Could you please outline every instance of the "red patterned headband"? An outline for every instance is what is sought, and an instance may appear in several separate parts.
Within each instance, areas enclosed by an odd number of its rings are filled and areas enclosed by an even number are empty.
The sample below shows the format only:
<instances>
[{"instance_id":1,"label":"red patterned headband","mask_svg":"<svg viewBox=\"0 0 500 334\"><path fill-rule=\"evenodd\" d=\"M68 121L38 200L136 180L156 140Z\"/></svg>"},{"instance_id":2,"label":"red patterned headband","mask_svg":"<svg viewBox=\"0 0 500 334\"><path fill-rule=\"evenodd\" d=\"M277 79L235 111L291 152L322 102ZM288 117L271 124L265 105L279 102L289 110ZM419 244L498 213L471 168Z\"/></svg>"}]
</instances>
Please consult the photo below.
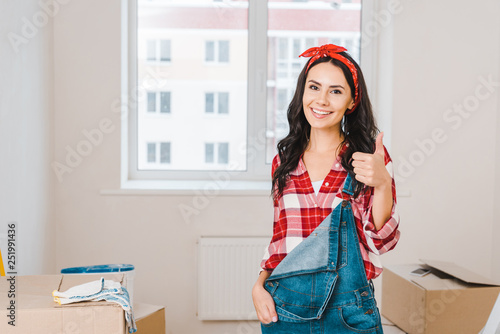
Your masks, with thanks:
<instances>
[{"instance_id":1,"label":"red patterned headband","mask_svg":"<svg viewBox=\"0 0 500 334\"><path fill-rule=\"evenodd\" d=\"M352 75L354 83L355 90L354 107L345 113L348 114L355 110L359 103L360 102L361 94L359 90L358 77L358 73L356 68L352 62L339 53L348 50L343 47L331 44L326 44L326 45L311 48L302 53L299 57L312 57L309 61L307 66L306 71L307 72L312 63L318 59L322 57L328 57L336 59L340 61L348 67Z\"/></svg>"}]
</instances>

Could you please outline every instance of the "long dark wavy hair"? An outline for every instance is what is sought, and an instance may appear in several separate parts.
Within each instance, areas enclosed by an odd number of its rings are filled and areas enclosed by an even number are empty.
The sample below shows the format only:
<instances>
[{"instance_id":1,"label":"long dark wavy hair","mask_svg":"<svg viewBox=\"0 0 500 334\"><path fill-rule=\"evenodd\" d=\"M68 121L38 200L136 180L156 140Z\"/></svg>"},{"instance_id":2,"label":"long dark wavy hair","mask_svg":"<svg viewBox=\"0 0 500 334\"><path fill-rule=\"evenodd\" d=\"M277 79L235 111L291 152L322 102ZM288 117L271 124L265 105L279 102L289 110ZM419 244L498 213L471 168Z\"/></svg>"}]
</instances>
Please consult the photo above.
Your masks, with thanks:
<instances>
[{"instance_id":1,"label":"long dark wavy hair","mask_svg":"<svg viewBox=\"0 0 500 334\"><path fill-rule=\"evenodd\" d=\"M289 134L279 142L277 146L280 162L273 175L272 182L273 187L272 196L276 199L282 196L291 172L296 169L300 159L308 145L311 127L305 116L303 106L303 97L307 76L306 68L309 62L304 67L299 75L294 96L288 108L287 115L289 126ZM358 88L361 95L360 104L349 114L344 116L341 126L344 139L340 145L349 144L341 158L342 167L354 178L353 167L351 163L352 154L356 152L373 153L375 148L375 139L378 132L367 90L365 81L359 66L346 51L340 54L353 63L358 73ZM348 67L338 60L330 57L321 57L311 64L310 69L320 63L330 62L342 70L349 85L353 100L355 91L353 77ZM354 196L357 197L365 187L363 183L357 182Z\"/></svg>"}]
</instances>

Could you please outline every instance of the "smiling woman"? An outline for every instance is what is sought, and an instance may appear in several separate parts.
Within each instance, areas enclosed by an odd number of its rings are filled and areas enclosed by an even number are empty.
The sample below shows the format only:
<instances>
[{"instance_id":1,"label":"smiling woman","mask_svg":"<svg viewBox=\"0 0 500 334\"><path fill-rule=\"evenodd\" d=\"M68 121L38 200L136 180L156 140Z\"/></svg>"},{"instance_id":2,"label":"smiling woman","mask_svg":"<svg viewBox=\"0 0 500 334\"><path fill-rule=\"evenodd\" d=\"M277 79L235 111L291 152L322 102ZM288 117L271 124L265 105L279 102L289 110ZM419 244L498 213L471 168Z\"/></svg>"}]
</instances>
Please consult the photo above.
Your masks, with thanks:
<instances>
[{"instance_id":1,"label":"smiling woman","mask_svg":"<svg viewBox=\"0 0 500 334\"><path fill-rule=\"evenodd\" d=\"M303 55L311 57L299 76L295 94L288 108L289 134L278 143L278 153L273 161L274 226L272 239L261 265L262 271L252 291L254 303L264 333L351 333L355 331L373 334L382 333L380 315L374 299L372 279L380 275L382 268L377 256L394 248L399 238L399 217L396 211L396 199L391 160L382 142L382 134L378 134L364 79L359 67L344 48L329 44L307 50Z\"/></svg>"}]
</instances>

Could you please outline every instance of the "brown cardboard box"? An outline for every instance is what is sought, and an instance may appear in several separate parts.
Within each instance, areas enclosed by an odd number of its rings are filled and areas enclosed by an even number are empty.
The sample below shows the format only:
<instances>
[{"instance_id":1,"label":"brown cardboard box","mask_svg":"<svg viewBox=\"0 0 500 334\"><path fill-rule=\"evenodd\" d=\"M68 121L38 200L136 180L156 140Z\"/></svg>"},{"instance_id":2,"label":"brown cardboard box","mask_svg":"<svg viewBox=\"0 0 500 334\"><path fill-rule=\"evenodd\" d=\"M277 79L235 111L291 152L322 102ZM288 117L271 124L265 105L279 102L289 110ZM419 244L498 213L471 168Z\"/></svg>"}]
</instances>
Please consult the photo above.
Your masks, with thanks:
<instances>
[{"instance_id":1,"label":"brown cardboard box","mask_svg":"<svg viewBox=\"0 0 500 334\"><path fill-rule=\"evenodd\" d=\"M475 273L451 263L431 260L422 260L423 264L412 264L391 266L384 268L382 279L382 314L388 319L409 334L441 334L478 333L485 324L497 297L500 291L500 283L478 275ZM422 267L431 269L431 273L421 277L410 275L411 271Z\"/></svg>"},{"instance_id":2,"label":"brown cardboard box","mask_svg":"<svg viewBox=\"0 0 500 334\"><path fill-rule=\"evenodd\" d=\"M166 334L165 317L165 308L162 306L151 305L140 303L134 303L134 313L136 321L137 331L135 334Z\"/></svg>"},{"instance_id":3,"label":"brown cardboard box","mask_svg":"<svg viewBox=\"0 0 500 334\"><path fill-rule=\"evenodd\" d=\"M123 310L119 305L102 301L98 302L84 302L60 306L52 300L52 290L64 291L73 286L96 280L101 277L121 282L124 278L124 274L98 274L96 275L53 275L15 276L15 287L10 276L0 277L0 334L30 333L59 334L73 333L98 334L126 334L126 325ZM156 328L156 331L146 332L153 334L165 334L164 308L144 304L140 304L136 313L136 319L146 328ZM12 301L14 301L15 311L12 310ZM162 316L163 311L163 325L161 322Z\"/></svg>"}]
</instances>

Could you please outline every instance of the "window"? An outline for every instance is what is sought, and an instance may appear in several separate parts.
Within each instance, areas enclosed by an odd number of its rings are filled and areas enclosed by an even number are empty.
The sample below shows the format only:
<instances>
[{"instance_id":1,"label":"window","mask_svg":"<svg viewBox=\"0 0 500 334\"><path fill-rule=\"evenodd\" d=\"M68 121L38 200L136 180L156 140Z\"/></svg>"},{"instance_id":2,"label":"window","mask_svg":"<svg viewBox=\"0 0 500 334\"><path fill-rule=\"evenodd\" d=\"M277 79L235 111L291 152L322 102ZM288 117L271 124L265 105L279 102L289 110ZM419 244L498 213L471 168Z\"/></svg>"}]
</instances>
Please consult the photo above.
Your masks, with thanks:
<instances>
[{"instance_id":1,"label":"window","mask_svg":"<svg viewBox=\"0 0 500 334\"><path fill-rule=\"evenodd\" d=\"M150 61L154 61L157 59L156 56L156 46L157 42L154 40L148 40L147 43L147 60Z\"/></svg>"},{"instance_id":2,"label":"window","mask_svg":"<svg viewBox=\"0 0 500 334\"><path fill-rule=\"evenodd\" d=\"M160 143L160 163L170 163L170 143Z\"/></svg>"},{"instance_id":3,"label":"window","mask_svg":"<svg viewBox=\"0 0 500 334\"><path fill-rule=\"evenodd\" d=\"M235 172L247 170L247 156L248 138L247 134L248 52L248 1L226 1L215 3L205 0L162 1L158 0L137 0L137 51L130 57L136 59L136 76L132 81L131 90L137 89L138 102L137 118L131 120L130 132L136 147L131 149L129 155L131 159L130 174L142 178L157 174L159 179L172 177L176 179L199 177L210 178L209 173L214 170ZM165 146L163 150L158 142L167 142L180 153L169 163L159 164L161 152L167 161L170 149ZM156 141L156 165L150 164L148 144ZM208 164L204 161L210 158L210 148L205 149L205 143L214 143L212 163ZM162 61L171 62L168 67L158 66ZM174 44L179 55L172 53ZM235 54L235 59L231 59L231 49ZM169 117L151 117L168 114ZM224 117L199 117L211 115ZM141 50L147 50L141 57ZM166 172L161 176L159 170ZM225 66L211 66L220 64Z\"/></svg>"},{"instance_id":4,"label":"window","mask_svg":"<svg viewBox=\"0 0 500 334\"><path fill-rule=\"evenodd\" d=\"M155 163L156 161L156 143L147 143L147 162L150 163Z\"/></svg>"},{"instance_id":5,"label":"window","mask_svg":"<svg viewBox=\"0 0 500 334\"><path fill-rule=\"evenodd\" d=\"M171 60L170 51L170 41L168 40L160 40L160 53L159 55L160 61L164 62L168 62Z\"/></svg>"},{"instance_id":6,"label":"window","mask_svg":"<svg viewBox=\"0 0 500 334\"><path fill-rule=\"evenodd\" d=\"M160 113L170 113L170 92L161 92L160 95Z\"/></svg>"},{"instance_id":7,"label":"window","mask_svg":"<svg viewBox=\"0 0 500 334\"><path fill-rule=\"evenodd\" d=\"M147 92L147 113L153 113L170 114L171 108L170 100L171 96L171 92Z\"/></svg>"},{"instance_id":8,"label":"window","mask_svg":"<svg viewBox=\"0 0 500 334\"><path fill-rule=\"evenodd\" d=\"M206 143L205 146L205 163L213 163L214 161L214 144L212 143Z\"/></svg>"},{"instance_id":9,"label":"window","mask_svg":"<svg viewBox=\"0 0 500 334\"><path fill-rule=\"evenodd\" d=\"M148 92L147 95L147 104L148 102L147 111L150 112L155 113L157 104L156 103L156 95L158 95L154 92Z\"/></svg>"},{"instance_id":10,"label":"window","mask_svg":"<svg viewBox=\"0 0 500 334\"><path fill-rule=\"evenodd\" d=\"M148 164L169 164L171 161L171 144L168 142L162 142L158 143L154 142L148 142L147 145L147 152L146 150L147 155L146 159Z\"/></svg>"},{"instance_id":11,"label":"window","mask_svg":"<svg viewBox=\"0 0 500 334\"><path fill-rule=\"evenodd\" d=\"M217 41L210 41L205 41L205 61L208 62L229 63L229 41L225 40Z\"/></svg>"},{"instance_id":12,"label":"window","mask_svg":"<svg viewBox=\"0 0 500 334\"><path fill-rule=\"evenodd\" d=\"M227 143L219 143L218 146L218 150L217 155L218 159L217 160L219 164L228 164L229 160L228 153L229 155L229 144Z\"/></svg>"},{"instance_id":13,"label":"window","mask_svg":"<svg viewBox=\"0 0 500 334\"><path fill-rule=\"evenodd\" d=\"M229 92L219 92L217 93L205 93L205 113L210 114L216 114L214 113L223 114L229 114Z\"/></svg>"},{"instance_id":14,"label":"window","mask_svg":"<svg viewBox=\"0 0 500 334\"><path fill-rule=\"evenodd\" d=\"M127 0L130 4L129 27L129 62L128 77L129 112L126 141L130 143L126 154L128 161L125 176L127 180L187 180L210 180L214 171L227 172L231 180L269 181L270 163L275 153L276 143L288 133L286 111L295 90L296 79L307 59L297 57L309 47L333 42L347 47L354 58L359 60L361 0L338 1L336 7L328 0L305 1L283 0L268 1L248 0L189 0L177 1L149 0ZM173 147L179 154L172 160ZM155 114L170 117L151 117ZM316 17L311 24L310 16Z\"/></svg>"},{"instance_id":15,"label":"window","mask_svg":"<svg viewBox=\"0 0 500 334\"><path fill-rule=\"evenodd\" d=\"M165 62L171 62L171 49L170 40L147 40L146 43L147 53L146 51L147 57L147 61L152 62L158 62L156 61Z\"/></svg>"},{"instance_id":16,"label":"window","mask_svg":"<svg viewBox=\"0 0 500 334\"><path fill-rule=\"evenodd\" d=\"M205 164L212 164L216 162L220 164L224 165L229 163L229 143L205 143Z\"/></svg>"},{"instance_id":17,"label":"window","mask_svg":"<svg viewBox=\"0 0 500 334\"><path fill-rule=\"evenodd\" d=\"M208 41L206 42L205 53L205 59L207 62L211 62L215 61L215 42L213 41Z\"/></svg>"}]
</instances>

